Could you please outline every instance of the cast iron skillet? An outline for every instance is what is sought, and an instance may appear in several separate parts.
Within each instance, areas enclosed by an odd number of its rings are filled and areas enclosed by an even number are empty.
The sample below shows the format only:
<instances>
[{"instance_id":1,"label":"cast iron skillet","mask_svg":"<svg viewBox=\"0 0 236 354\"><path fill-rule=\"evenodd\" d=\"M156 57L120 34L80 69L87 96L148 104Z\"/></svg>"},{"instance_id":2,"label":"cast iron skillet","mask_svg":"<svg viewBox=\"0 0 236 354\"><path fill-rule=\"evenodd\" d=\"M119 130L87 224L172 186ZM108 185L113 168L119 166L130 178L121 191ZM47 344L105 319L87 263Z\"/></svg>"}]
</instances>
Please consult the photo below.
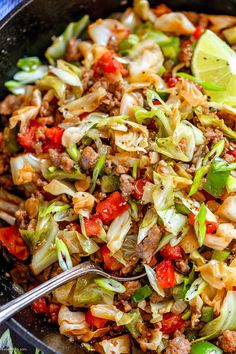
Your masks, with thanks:
<instances>
[{"instance_id":1,"label":"cast iron skillet","mask_svg":"<svg viewBox=\"0 0 236 354\"><path fill-rule=\"evenodd\" d=\"M42 57L45 50L50 43L50 38L54 35L60 34L66 25L70 22L80 18L83 14L88 13L93 20L100 17L107 17L110 13L123 10L132 2L125 0L25 0L6 17L0 23L0 100L6 93L3 88L4 81L10 79L16 70L15 64L18 58L29 55L37 55ZM44 320L39 318L29 307L11 319L7 324L26 340L48 354L75 354L84 353L77 343L71 343L65 338L59 335L57 329L47 324ZM236 0L216 0L212 1L206 0L162 0L174 9L223 14L236 15ZM2 304L8 301L16 295L9 280L4 275L8 266L2 257L0 261L0 300ZM133 353L140 353L140 351L134 349ZM158 1L153 1L156 5Z\"/></svg>"}]
</instances>

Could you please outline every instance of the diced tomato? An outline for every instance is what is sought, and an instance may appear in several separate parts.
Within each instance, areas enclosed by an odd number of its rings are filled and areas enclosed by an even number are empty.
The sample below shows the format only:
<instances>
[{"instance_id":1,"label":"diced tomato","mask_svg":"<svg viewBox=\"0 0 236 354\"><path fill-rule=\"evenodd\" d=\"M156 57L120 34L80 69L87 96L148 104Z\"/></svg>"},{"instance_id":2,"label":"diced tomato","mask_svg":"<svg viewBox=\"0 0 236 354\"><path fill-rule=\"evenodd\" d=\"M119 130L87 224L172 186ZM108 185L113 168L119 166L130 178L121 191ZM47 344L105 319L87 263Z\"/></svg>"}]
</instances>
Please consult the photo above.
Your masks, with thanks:
<instances>
[{"instance_id":1,"label":"diced tomato","mask_svg":"<svg viewBox=\"0 0 236 354\"><path fill-rule=\"evenodd\" d=\"M170 334L176 331L177 330L181 329L185 323L185 321L181 318L181 314L175 315L177 314L171 313L167 313L163 315L163 320L162 318L161 325L162 325L161 330L163 334Z\"/></svg>"},{"instance_id":2,"label":"diced tomato","mask_svg":"<svg viewBox=\"0 0 236 354\"><path fill-rule=\"evenodd\" d=\"M118 72L119 71L124 76L128 75L127 74L127 70L125 70L123 66L120 62L119 63L115 57L115 53L111 52L112 51L108 51L100 57L97 62L94 66L93 68L94 70L94 76L95 78L101 75L102 74L113 74Z\"/></svg>"},{"instance_id":3,"label":"diced tomato","mask_svg":"<svg viewBox=\"0 0 236 354\"><path fill-rule=\"evenodd\" d=\"M188 217L188 221L189 225L194 226L195 218L196 217L194 213L191 212Z\"/></svg>"},{"instance_id":4,"label":"diced tomato","mask_svg":"<svg viewBox=\"0 0 236 354\"><path fill-rule=\"evenodd\" d=\"M161 288L163 288L163 289L172 287L176 285L176 281L175 277L174 268L171 260L164 260L156 266L156 274L158 283Z\"/></svg>"},{"instance_id":5,"label":"diced tomato","mask_svg":"<svg viewBox=\"0 0 236 354\"><path fill-rule=\"evenodd\" d=\"M91 326L95 326L97 328L101 328L105 327L105 326L108 321L107 319L100 318L92 315L91 311L89 310L88 310L85 317L86 322Z\"/></svg>"},{"instance_id":6,"label":"diced tomato","mask_svg":"<svg viewBox=\"0 0 236 354\"><path fill-rule=\"evenodd\" d=\"M51 303L48 307L48 316L51 321L52 322L56 324L57 324L58 320L58 315L61 305L62 304L55 303Z\"/></svg>"},{"instance_id":7,"label":"diced tomato","mask_svg":"<svg viewBox=\"0 0 236 354\"><path fill-rule=\"evenodd\" d=\"M56 144L61 144L62 137L64 130L62 128L58 127L54 126L56 127L46 128L45 132L45 136L51 141Z\"/></svg>"},{"instance_id":8,"label":"diced tomato","mask_svg":"<svg viewBox=\"0 0 236 354\"><path fill-rule=\"evenodd\" d=\"M218 227L218 222L210 221L206 220L205 222L206 226L206 233L212 234L215 233ZM196 218L195 214L191 213L189 215L188 221L190 225L194 226L195 218Z\"/></svg>"},{"instance_id":9,"label":"diced tomato","mask_svg":"<svg viewBox=\"0 0 236 354\"><path fill-rule=\"evenodd\" d=\"M116 271L122 268L122 264L118 261L112 256L111 257L110 251L106 245L105 245L101 248L101 252L103 259L104 265L104 269L110 271Z\"/></svg>"},{"instance_id":10,"label":"diced tomato","mask_svg":"<svg viewBox=\"0 0 236 354\"><path fill-rule=\"evenodd\" d=\"M141 199L143 194L144 187L146 183L147 182L143 179L139 179L134 183L134 187L133 194L136 199Z\"/></svg>"},{"instance_id":11,"label":"diced tomato","mask_svg":"<svg viewBox=\"0 0 236 354\"><path fill-rule=\"evenodd\" d=\"M40 298L39 299L34 301L31 305L35 312L39 314L42 313L46 314L47 316L48 312L48 307L46 301L44 297Z\"/></svg>"},{"instance_id":12,"label":"diced tomato","mask_svg":"<svg viewBox=\"0 0 236 354\"><path fill-rule=\"evenodd\" d=\"M234 147L230 146L227 150L227 154L228 154L234 157L235 162L236 160L236 146Z\"/></svg>"},{"instance_id":13,"label":"diced tomato","mask_svg":"<svg viewBox=\"0 0 236 354\"><path fill-rule=\"evenodd\" d=\"M195 31L193 35L194 40L198 40L205 30L205 28L201 26L197 26Z\"/></svg>"},{"instance_id":14,"label":"diced tomato","mask_svg":"<svg viewBox=\"0 0 236 354\"><path fill-rule=\"evenodd\" d=\"M175 87L178 81L178 78L176 77L172 77L168 79L167 84L168 87L171 88Z\"/></svg>"},{"instance_id":15,"label":"diced tomato","mask_svg":"<svg viewBox=\"0 0 236 354\"><path fill-rule=\"evenodd\" d=\"M171 247L170 243L169 243L165 245L160 251L161 256L165 258L166 259L174 260L175 259L179 259L183 258L183 250L181 246L180 245L172 246Z\"/></svg>"},{"instance_id":16,"label":"diced tomato","mask_svg":"<svg viewBox=\"0 0 236 354\"><path fill-rule=\"evenodd\" d=\"M153 102L154 105L160 105L161 103L158 99L154 99Z\"/></svg>"},{"instance_id":17,"label":"diced tomato","mask_svg":"<svg viewBox=\"0 0 236 354\"><path fill-rule=\"evenodd\" d=\"M0 241L7 250L14 256L20 260L25 260L29 257L29 252L28 248L26 244L22 238L18 229L16 226L11 226L9 227L1 227L0 230Z\"/></svg>"},{"instance_id":18,"label":"diced tomato","mask_svg":"<svg viewBox=\"0 0 236 354\"><path fill-rule=\"evenodd\" d=\"M99 237L101 234L103 230L103 225L102 221L99 217L95 216L92 216L92 217L88 219L86 217L84 220L85 228L87 236L95 236Z\"/></svg>"},{"instance_id":19,"label":"diced tomato","mask_svg":"<svg viewBox=\"0 0 236 354\"><path fill-rule=\"evenodd\" d=\"M96 207L96 211L99 217L106 223L107 223L113 220L127 210L129 206L123 197L120 192L116 191L117 192L114 192L108 197L100 202Z\"/></svg>"},{"instance_id":20,"label":"diced tomato","mask_svg":"<svg viewBox=\"0 0 236 354\"><path fill-rule=\"evenodd\" d=\"M157 259L155 255L151 258L151 259L149 263L147 263L150 267L154 267L156 265L157 261Z\"/></svg>"},{"instance_id":21,"label":"diced tomato","mask_svg":"<svg viewBox=\"0 0 236 354\"><path fill-rule=\"evenodd\" d=\"M36 132L38 128L44 126L36 120L32 120L26 128L23 134L19 133L18 134L17 140L22 147L26 150L31 152L34 151L34 146L33 142L37 141L36 136Z\"/></svg>"},{"instance_id":22,"label":"diced tomato","mask_svg":"<svg viewBox=\"0 0 236 354\"><path fill-rule=\"evenodd\" d=\"M203 92L203 89L201 85L197 84L195 84L195 85L200 92Z\"/></svg>"},{"instance_id":23,"label":"diced tomato","mask_svg":"<svg viewBox=\"0 0 236 354\"><path fill-rule=\"evenodd\" d=\"M206 219L206 233L210 234L214 234L216 231L218 227L218 222L207 221Z\"/></svg>"}]
</instances>

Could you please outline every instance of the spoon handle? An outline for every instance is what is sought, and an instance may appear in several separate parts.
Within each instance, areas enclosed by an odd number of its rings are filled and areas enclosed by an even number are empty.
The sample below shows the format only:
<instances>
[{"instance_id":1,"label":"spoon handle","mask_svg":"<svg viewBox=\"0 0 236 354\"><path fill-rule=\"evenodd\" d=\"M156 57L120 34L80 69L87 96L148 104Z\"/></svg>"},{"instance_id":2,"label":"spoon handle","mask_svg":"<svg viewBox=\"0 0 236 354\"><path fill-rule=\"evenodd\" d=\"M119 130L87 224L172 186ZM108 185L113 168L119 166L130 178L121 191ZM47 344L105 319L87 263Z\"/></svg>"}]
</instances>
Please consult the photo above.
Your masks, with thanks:
<instances>
[{"instance_id":1,"label":"spoon handle","mask_svg":"<svg viewBox=\"0 0 236 354\"><path fill-rule=\"evenodd\" d=\"M20 311L39 298L49 293L53 290L60 286L81 276L90 273L95 273L100 275L104 275L104 273L96 267L89 262L85 262L78 265L69 270L66 271L45 282L20 296L7 303L0 307L0 324L11 317L16 313Z\"/></svg>"}]
</instances>

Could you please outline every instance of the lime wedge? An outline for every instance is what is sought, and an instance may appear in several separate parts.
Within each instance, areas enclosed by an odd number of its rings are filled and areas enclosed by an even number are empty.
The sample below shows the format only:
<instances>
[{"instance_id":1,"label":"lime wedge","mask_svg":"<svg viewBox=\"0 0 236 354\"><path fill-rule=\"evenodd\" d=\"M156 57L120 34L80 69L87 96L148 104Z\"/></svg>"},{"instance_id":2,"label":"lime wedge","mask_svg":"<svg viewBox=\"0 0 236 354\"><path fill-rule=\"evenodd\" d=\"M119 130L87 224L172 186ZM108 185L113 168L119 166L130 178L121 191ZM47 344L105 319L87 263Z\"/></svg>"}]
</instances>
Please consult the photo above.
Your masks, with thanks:
<instances>
[{"instance_id":1,"label":"lime wedge","mask_svg":"<svg viewBox=\"0 0 236 354\"><path fill-rule=\"evenodd\" d=\"M210 97L212 101L228 104L232 106L236 106L236 53L222 40L210 30L206 30L197 42L193 55L191 67L194 75L197 79L206 82L208 82L224 89L221 91L215 91L205 90L206 94Z\"/></svg>"}]
</instances>

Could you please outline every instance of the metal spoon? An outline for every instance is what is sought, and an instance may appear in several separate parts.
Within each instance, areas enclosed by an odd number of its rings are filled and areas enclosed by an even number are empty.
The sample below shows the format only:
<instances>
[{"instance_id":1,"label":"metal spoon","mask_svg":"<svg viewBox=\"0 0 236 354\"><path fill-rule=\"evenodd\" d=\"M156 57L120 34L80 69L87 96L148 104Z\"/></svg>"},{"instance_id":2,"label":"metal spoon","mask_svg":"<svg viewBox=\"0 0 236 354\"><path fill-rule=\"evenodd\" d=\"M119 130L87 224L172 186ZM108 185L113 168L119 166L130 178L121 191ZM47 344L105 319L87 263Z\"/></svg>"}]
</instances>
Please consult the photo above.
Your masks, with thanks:
<instances>
[{"instance_id":1,"label":"metal spoon","mask_svg":"<svg viewBox=\"0 0 236 354\"><path fill-rule=\"evenodd\" d=\"M53 290L62 285L77 278L87 274L92 273L111 279L123 282L124 281L132 281L140 279L146 275L146 273L137 276L129 277L119 277L110 275L103 271L100 267L96 266L89 262L84 262L60 274L36 287L31 290L7 303L0 307L0 324L11 317L16 313L20 311L39 298L49 293Z\"/></svg>"}]
</instances>

